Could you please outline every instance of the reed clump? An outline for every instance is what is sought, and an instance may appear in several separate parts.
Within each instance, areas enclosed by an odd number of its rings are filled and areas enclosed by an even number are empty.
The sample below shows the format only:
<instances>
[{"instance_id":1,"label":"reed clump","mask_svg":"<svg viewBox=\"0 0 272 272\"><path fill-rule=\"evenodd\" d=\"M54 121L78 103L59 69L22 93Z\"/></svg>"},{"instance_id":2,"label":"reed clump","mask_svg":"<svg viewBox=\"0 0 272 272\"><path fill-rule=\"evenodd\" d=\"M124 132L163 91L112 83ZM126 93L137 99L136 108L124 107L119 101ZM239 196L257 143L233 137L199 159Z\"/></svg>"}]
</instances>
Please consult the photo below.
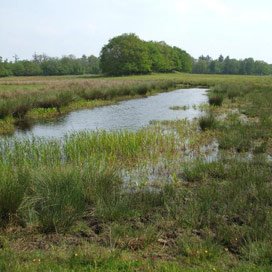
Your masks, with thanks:
<instances>
[{"instance_id":1,"label":"reed clump","mask_svg":"<svg viewBox=\"0 0 272 272\"><path fill-rule=\"evenodd\" d=\"M212 113L208 113L208 114L199 118L199 125L202 131L204 131L210 129L215 128L216 124L216 120L213 114Z\"/></svg>"},{"instance_id":2,"label":"reed clump","mask_svg":"<svg viewBox=\"0 0 272 272\"><path fill-rule=\"evenodd\" d=\"M211 94L213 95L209 95L208 101L209 99L209 104L213 106L221 106L223 102L224 98L222 95L221 95Z\"/></svg>"},{"instance_id":3,"label":"reed clump","mask_svg":"<svg viewBox=\"0 0 272 272\"><path fill-rule=\"evenodd\" d=\"M80 182L80 173L77 169L73 169L69 167L64 168L52 169L43 169L33 174L32 179L33 181L30 189L30 193L33 207L35 213L42 231L47 232L60 232L69 229L77 219L81 218L84 211L85 204L83 194L83 188Z\"/></svg>"},{"instance_id":4,"label":"reed clump","mask_svg":"<svg viewBox=\"0 0 272 272\"><path fill-rule=\"evenodd\" d=\"M0 163L0 226L3 226L9 223L17 213L20 206L24 198L26 189L28 185L29 181L29 176L26 169L20 170L22 169L14 169L11 165L7 165L3 163Z\"/></svg>"}]
</instances>

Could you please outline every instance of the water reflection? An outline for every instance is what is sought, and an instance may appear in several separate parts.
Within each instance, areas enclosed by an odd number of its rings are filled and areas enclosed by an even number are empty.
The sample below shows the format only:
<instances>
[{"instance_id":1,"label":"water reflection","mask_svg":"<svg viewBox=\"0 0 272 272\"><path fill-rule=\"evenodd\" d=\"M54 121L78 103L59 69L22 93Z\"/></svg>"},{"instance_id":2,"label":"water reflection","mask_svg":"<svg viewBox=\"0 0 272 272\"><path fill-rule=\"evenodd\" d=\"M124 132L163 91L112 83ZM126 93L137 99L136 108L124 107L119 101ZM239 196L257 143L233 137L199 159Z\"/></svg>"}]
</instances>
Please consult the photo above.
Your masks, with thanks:
<instances>
[{"instance_id":1,"label":"water reflection","mask_svg":"<svg viewBox=\"0 0 272 272\"><path fill-rule=\"evenodd\" d=\"M108 130L118 130L122 129L135 130L147 125L153 120L172 120L184 118L192 119L199 116L202 113L194 106L207 102L206 89L181 89L175 91L164 93L149 97L120 102L119 104L92 109L80 110L69 114L56 120L42 124L35 124L34 126L21 130L17 130L13 137L30 137L34 136L39 137L52 137L59 138L70 132L88 130L90 131L99 129ZM189 106L188 110L170 110L174 106Z\"/></svg>"}]
</instances>

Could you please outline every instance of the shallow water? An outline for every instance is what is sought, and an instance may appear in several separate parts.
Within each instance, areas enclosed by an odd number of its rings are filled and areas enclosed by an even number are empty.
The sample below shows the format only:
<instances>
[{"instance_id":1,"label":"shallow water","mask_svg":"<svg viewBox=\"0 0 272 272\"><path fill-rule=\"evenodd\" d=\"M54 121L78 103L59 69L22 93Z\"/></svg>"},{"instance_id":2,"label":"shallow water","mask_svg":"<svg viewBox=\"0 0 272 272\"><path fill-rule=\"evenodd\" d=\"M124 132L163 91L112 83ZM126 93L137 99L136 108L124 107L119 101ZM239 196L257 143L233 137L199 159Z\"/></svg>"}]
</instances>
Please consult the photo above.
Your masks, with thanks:
<instances>
[{"instance_id":1,"label":"shallow water","mask_svg":"<svg viewBox=\"0 0 272 272\"><path fill-rule=\"evenodd\" d=\"M181 89L165 93L161 93L150 97L123 101L115 105L105 106L92 109L81 110L72 112L61 118L45 123L36 124L33 126L25 130L18 129L12 137L29 138L33 136L40 137L60 138L69 133L83 131L106 130L119 130L123 129L132 130L137 130L147 125L154 120L173 120L186 118L190 120L200 116L201 112L195 107L203 103L207 102L206 90L195 88L193 89ZM170 110L171 106L187 106L190 108L186 110Z\"/></svg>"}]
</instances>

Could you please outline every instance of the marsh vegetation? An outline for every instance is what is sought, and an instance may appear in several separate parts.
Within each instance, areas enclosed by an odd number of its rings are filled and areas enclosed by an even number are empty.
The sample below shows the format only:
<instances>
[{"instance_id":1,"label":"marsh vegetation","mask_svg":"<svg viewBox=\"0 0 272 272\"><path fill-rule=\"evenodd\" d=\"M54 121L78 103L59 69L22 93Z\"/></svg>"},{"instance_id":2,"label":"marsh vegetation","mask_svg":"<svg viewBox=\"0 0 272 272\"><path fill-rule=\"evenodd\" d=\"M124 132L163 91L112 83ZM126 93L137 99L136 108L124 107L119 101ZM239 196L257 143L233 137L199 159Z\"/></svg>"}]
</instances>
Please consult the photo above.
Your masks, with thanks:
<instances>
[{"instance_id":1,"label":"marsh vegetation","mask_svg":"<svg viewBox=\"0 0 272 272\"><path fill-rule=\"evenodd\" d=\"M272 189L271 182L272 128L272 79L268 77L216 76L186 75L178 74L115 78L86 79L78 78L12 78L0 80L1 109L2 114L1 125L2 132L6 131L3 125L24 117L41 119L54 111L56 115L80 107L113 102L116 98L147 94L179 86L210 86L208 105L202 106L205 115L199 119L154 122L149 126L135 132L129 131L107 132L103 131L75 133L60 140L44 140L36 138L20 141L2 138L0 145L0 216L1 224L0 247L0 271L224 271L271 271Z\"/></svg>"}]
</instances>

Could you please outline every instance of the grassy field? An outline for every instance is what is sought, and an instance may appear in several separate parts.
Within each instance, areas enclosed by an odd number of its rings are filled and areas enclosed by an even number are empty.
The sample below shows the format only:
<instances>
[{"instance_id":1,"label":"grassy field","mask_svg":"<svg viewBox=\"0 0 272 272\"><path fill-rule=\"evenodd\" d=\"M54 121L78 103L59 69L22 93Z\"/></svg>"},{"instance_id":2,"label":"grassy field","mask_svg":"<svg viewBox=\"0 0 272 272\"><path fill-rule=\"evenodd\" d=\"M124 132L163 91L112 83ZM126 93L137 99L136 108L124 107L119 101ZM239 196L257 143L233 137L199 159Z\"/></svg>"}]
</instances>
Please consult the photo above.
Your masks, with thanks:
<instances>
[{"instance_id":1,"label":"grassy field","mask_svg":"<svg viewBox=\"0 0 272 272\"><path fill-rule=\"evenodd\" d=\"M272 77L263 77L169 74L115 78L40 77L0 79L0 131L4 134L12 131L17 121L26 118L37 120L53 117L81 107L92 107L115 102L120 99L137 97L184 86L210 86L209 105L200 105L206 114L198 120L190 122L185 120L157 122L137 132L85 132L67 136L63 141L34 139L22 142L2 138L0 147L0 271L240 271L272 271L272 161ZM174 110L186 110L178 107Z\"/></svg>"}]
</instances>

